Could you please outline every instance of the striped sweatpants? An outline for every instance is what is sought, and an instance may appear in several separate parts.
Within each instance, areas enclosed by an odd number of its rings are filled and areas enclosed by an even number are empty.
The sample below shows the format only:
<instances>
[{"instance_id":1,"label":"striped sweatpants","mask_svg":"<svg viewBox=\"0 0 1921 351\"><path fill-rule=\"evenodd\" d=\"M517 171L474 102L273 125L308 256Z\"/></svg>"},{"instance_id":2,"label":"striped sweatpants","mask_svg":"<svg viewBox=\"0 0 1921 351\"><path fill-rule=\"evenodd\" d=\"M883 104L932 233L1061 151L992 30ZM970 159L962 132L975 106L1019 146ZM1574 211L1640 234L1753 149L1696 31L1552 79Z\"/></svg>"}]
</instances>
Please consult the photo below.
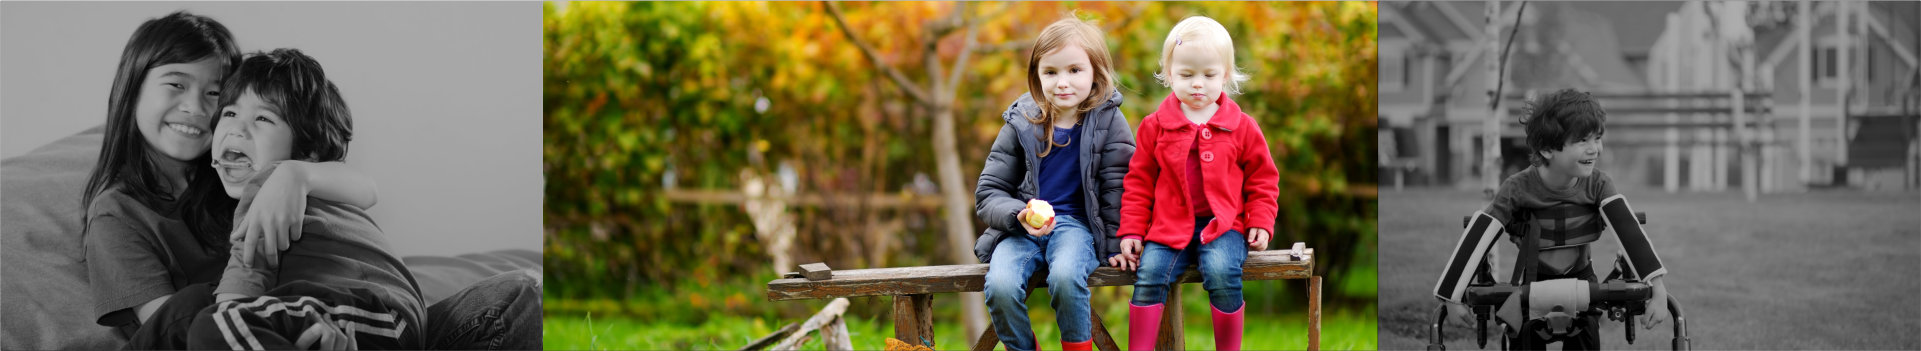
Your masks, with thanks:
<instances>
[{"instance_id":1,"label":"striped sweatpants","mask_svg":"<svg viewBox=\"0 0 1921 351\"><path fill-rule=\"evenodd\" d=\"M320 325L338 330L352 337L359 349L426 349L419 308L391 304L369 290L357 288L347 289L325 286L304 281L295 281L280 285L262 296L216 303L201 310L187 330L186 345L191 349L227 349L238 350L293 349L298 338L310 327Z\"/></svg>"}]
</instances>

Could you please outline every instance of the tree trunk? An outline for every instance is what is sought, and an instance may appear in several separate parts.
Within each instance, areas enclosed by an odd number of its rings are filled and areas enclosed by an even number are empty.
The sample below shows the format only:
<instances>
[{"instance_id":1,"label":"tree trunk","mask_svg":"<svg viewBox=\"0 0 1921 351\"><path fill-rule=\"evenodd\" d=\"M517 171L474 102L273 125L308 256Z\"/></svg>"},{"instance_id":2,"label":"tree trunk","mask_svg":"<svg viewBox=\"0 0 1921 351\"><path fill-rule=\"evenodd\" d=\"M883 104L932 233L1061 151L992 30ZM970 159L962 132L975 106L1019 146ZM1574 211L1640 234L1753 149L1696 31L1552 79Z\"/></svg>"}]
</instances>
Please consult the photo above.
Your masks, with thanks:
<instances>
[{"instance_id":1,"label":"tree trunk","mask_svg":"<svg viewBox=\"0 0 1921 351\"><path fill-rule=\"evenodd\" d=\"M964 186L956 139L956 123L951 105L945 103L933 107L934 125L933 137L939 184L943 195L949 250L955 264L973 263L976 259L972 252L976 235L973 226L973 195ZM979 335L987 323L984 296L977 292L961 294L966 335ZM951 92L937 92L935 96L951 96Z\"/></svg>"},{"instance_id":2,"label":"tree trunk","mask_svg":"<svg viewBox=\"0 0 1921 351\"><path fill-rule=\"evenodd\" d=\"M1481 183L1483 192L1491 195L1499 187L1500 177L1500 132L1502 117L1500 89L1501 79L1501 65L1503 58L1499 49L1501 21L1501 5L1499 1L1487 1L1485 11L1486 23L1484 35L1486 41L1482 48L1486 59L1484 63L1489 111L1482 127Z\"/></svg>"}]
</instances>

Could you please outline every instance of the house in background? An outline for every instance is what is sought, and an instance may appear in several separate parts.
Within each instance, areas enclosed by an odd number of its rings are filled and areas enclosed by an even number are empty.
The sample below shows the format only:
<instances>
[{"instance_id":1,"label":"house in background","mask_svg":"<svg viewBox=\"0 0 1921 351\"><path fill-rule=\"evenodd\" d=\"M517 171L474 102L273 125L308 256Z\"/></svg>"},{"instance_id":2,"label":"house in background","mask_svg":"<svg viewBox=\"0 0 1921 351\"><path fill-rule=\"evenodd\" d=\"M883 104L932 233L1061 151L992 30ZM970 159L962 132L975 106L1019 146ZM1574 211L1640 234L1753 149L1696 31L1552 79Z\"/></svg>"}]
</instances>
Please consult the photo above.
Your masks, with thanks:
<instances>
[{"instance_id":1,"label":"house in background","mask_svg":"<svg viewBox=\"0 0 1921 351\"><path fill-rule=\"evenodd\" d=\"M1915 189L1921 182L1915 166L1921 155L1916 118L1921 106L1916 104L1917 68L1916 48L1921 34L1916 32L1916 21L1921 19L1921 2L1781 2L1766 22L1779 24L1756 31L1756 52L1766 54L1759 65L1761 87L1773 93L1778 110L1772 128L1780 149L1767 173L1780 180L1775 186L1788 189L1813 185L1843 185L1882 189ZM1810 121L1804 150L1799 123L1803 119ZM1801 14L1800 6L1811 6L1811 10ZM1804 17L1811 25L1801 26Z\"/></svg>"},{"instance_id":2,"label":"house in background","mask_svg":"<svg viewBox=\"0 0 1921 351\"><path fill-rule=\"evenodd\" d=\"M1916 189L1921 183L1921 125L1915 122L1921 104L1915 51L1921 4L1910 2L1720 2L1636 3L1531 3L1520 17L1509 59L1504 91L1510 96L1572 88L1609 96L1601 101L1611 111L1603 168L1621 185L1678 191L1725 191L1751 184L1763 191L1792 191L1821 186L1850 186L1875 189ZM1485 3L1384 2L1380 8L1380 110L1383 168L1404 168L1408 183L1474 188L1487 183L1481 168L1483 123L1490 114L1484 49ZM1499 177L1526 165L1517 98L1504 101L1500 133L1503 163ZM1727 113L1652 113L1662 108L1725 106ZM1728 92L1720 98L1637 101L1627 96L1711 95ZM1732 114L1733 92L1745 84L1750 92L1740 102L1756 107ZM1518 6L1503 2L1502 22L1513 24ZM1756 128L1741 130L1728 128L1736 118L1752 121ZM1801 138L1803 120L1810 122L1806 138ZM1811 8L1802 21L1798 8Z\"/></svg>"},{"instance_id":3,"label":"house in background","mask_svg":"<svg viewBox=\"0 0 1921 351\"><path fill-rule=\"evenodd\" d=\"M1414 184L1478 187L1487 180L1482 174L1483 125L1490 112L1484 48L1485 4L1476 2L1383 2L1380 7L1379 97L1383 162L1408 167L1407 180ZM1643 78L1623 52L1612 20L1587 8L1590 4L1532 3L1522 12L1518 6L1504 6L1502 20L1511 23L1519 16L1520 27L1510 50L1505 92L1511 94L1542 93L1563 88L1591 91L1638 91L1647 89ZM1497 177L1517 171L1527 165L1523 135L1512 109L1521 103L1514 101L1503 103L1503 126L1499 136L1503 164Z\"/></svg>"},{"instance_id":4,"label":"house in background","mask_svg":"<svg viewBox=\"0 0 1921 351\"><path fill-rule=\"evenodd\" d=\"M1764 93L1773 111L1756 116L1760 124L1749 134L1752 171L1728 167L1739 162L1731 135L1708 135L1697 131L1686 139L1693 142L1684 156L1690 176L1679 181L1692 190L1723 190L1735 173L1759 183L1761 191L1793 191L1822 186L1847 186L1871 189L1915 189L1921 182L1917 168L1921 154L1915 115L1921 108L1916 102L1916 34L1913 21L1921 16L1921 4L1910 2L1756 2L1734 10L1744 14L1753 39L1745 51L1715 46L1714 21L1707 21L1724 3L1688 3L1669 16L1671 25L1663 33L1649 59L1648 79L1658 91L1727 91L1746 83L1748 90Z\"/></svg>"}]
</instances>

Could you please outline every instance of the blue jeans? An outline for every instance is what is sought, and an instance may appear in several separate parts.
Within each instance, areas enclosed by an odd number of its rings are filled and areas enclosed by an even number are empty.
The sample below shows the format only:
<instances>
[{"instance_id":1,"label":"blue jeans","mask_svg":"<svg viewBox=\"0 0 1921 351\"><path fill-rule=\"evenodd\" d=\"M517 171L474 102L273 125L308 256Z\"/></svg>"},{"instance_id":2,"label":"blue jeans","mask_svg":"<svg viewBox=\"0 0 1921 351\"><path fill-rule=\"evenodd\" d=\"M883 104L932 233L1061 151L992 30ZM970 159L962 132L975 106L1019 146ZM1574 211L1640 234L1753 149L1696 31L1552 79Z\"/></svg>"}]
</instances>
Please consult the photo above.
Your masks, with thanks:
<instances>
[{"instance_id":1,"label":"blue jeans","mask_svg":"<svg viewBox=\"0 0 1921 351\"><path fill-rule=\"evenodd\" d=\"M1140 266L1131 303L1136 306L1148 306L1165 303L1168 289L1189 264L1198 264L1203 278L1203 286L1208 292L1212 306L1222 311L1236 311L1242 307L1242 269L1248 253L1245 237L1237 230L1229 230L1212 242L1201 244L1201 232L1213 217L1196 219L1194 234L1186 248L1180 251L1155 242L1146 242L1140 258Z\"/></svg>"},{"instance_id":2,"label":"blue jeans","mask_svg":"<svg viewBox=\"0 0 1921 351\"><path fill-rule=\"evenodd\" d=\"M984 292L997 336L1009 350L1032 350L1037 346L1025 304L1029 278L1042 265L1046 265L1048 290L1065 342L1082 342L1091 340L1091 313L1089 305L1090 292L1087 279L1100 266L1091 232L1077 217L1056 216L1056 226L1051 234L1038 238L1021 233L1004 238L996 245L985 280Z\"/></svg>"},{"instance_id":3,"label":"blue jeans","mask_svg":"<svg viewBox=\"0 0 1921 351\"><path fill-rule=\"evenodd\" d=\"M453 350L537 350L542 348L542 279L536 271L518 270L493 276L476 283L428 307L428 347L432 349Z\"/></svg>"}]
</instances>

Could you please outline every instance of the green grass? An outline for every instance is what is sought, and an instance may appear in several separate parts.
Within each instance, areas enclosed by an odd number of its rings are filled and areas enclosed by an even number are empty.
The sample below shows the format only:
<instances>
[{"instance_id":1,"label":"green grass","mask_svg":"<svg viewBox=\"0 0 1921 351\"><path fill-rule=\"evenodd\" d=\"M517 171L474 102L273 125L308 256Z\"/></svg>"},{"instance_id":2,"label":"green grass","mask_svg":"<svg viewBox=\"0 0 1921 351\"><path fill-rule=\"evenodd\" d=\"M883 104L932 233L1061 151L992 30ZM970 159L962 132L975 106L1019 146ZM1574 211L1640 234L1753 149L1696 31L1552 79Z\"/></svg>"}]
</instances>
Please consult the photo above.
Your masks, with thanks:
<instances>
[{"instance_id":1,"label":"green grass","mask_svg":"<svg viewBox=\"0 0 1921 351\"><path fill-rule=\"evenodd\" d=\"M650 286L623 298L585 298L545 297L544 348L566 350L734 350L789 323L799 323L826 304L825 300L769 301L760 295L771 275L732 278L690 277L669 286ZM1251 350L1298 350L1306 347L1305 282L1301 280L1245 281L1242 289L1248 304L1244 348ZM1370 265L1331 274L1326 280L1322 346L1327 349L1375 349L1377 345L1376 270ZM893 334L890 297L853 298L846 315L853 345L858 349L880 349ZM1213 349L1211 323L1206 292L1199 283L1182 286L1185 336L1189 349ZM934 298L935 344L943 349L968 348L974 336L962 334L960 298L952 294L939 294ZM1118 343L1127 343L1127 303L1133 288L1128 286L1094 288L1091 302ZM1028 304L1034 331L1044 349L1058 349L1060 334L1044 288L1029 296ZM817 341L803 349L821 349Z\"/></svg>"},{"instance_id":2,"label":"green grass","mask_svg":"<svg viewBox=\"0 0 1921 351\"><path fill-rule=\"evenodd\" d=\"M714 316L699 324L687 324L626 317L550 316L544 320L544 348L570 350L709 350L736 349L788 323L798 323L803 319L771 321L759 317ZM1306 319L1304 315L1249 315L1246 320L1244 350L1290 350L1306 348ZM1325 311L1323 317L1322 347L1328 349L1376 349L1376 310L1369 308L1364 310ZM847 323L855 349L881 349L885 339L893 335L893 327L889 318L854 318ZM1185 314L1184 323L1187 349L1213 349L1211 320L1205 310L1188 309ZM972 344L971 336L964 336L958 321L936 319L935 344L943 349L964 348ZM1045 307L1045 297L1041 295L1041 307L1032 313L1036 335L1040 336L1043 348L1058 349L1059 333L1050 310ZM1127 332L1125 306L1118 311L1103 311L1104 322L1120 344L1125 345ZM802 349L821 349L817 341Z\"/></svg>"}]
</instances>

